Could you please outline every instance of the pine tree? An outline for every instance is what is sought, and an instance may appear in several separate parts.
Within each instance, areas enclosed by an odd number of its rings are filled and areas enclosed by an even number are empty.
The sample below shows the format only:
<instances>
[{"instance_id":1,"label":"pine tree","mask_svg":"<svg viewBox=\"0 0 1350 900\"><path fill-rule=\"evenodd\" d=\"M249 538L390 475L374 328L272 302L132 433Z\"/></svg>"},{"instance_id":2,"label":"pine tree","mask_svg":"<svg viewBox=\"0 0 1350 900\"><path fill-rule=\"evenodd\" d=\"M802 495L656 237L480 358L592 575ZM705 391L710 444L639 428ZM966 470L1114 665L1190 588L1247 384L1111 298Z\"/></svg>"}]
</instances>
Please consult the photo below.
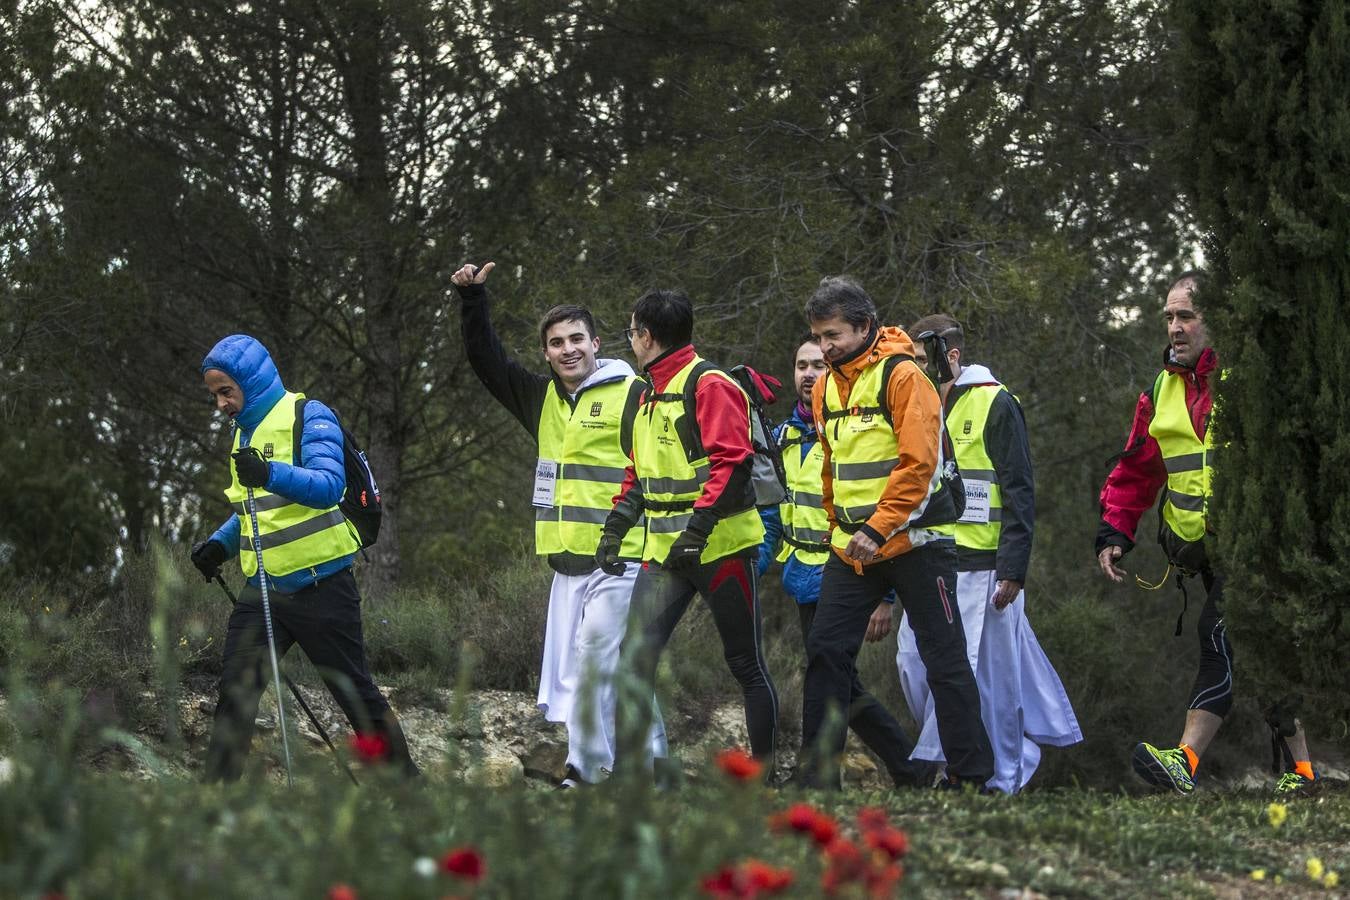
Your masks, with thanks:
<instances>
[{"instance_id":1,"label":"pine tree","mask_svg":"<svg viewBox=\"0 0 1350 900\"><path fill-rule=\"evenodd\" d=\"M1350 341L1344 310L1350 279L1350 117L1345 87L1350 78L1350 30L1345 2L1262 3L1251 0L1185 0L1179 6L1188 97L1194 115L1193 176L1198 215L1212 245L1213 280L1202 303L1225 371L1216 423L1221 446L1212 515L1229 581L1225 590L1227 618L1249 683L1265 702L1289 693L1304 693L1315 731L1330 732L1332 722L1350 720L1350 693L1345 692L1349 634L1345 561L1350 558Z\"/></svg>"}]
</instances>

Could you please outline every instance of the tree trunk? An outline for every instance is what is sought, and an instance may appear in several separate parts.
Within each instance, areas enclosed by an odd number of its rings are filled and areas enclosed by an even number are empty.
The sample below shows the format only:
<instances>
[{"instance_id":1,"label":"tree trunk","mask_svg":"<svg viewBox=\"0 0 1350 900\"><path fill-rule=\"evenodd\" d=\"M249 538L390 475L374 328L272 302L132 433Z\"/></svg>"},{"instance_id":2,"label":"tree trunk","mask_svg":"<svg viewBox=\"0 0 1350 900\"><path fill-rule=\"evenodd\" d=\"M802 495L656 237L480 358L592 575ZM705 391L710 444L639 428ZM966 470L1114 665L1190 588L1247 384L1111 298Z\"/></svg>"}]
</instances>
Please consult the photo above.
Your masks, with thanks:
<instances>
[{"instance_id":1,"label":"tree trunk","mask_svg":"<svg viewBox=\"0 0 1350 900\"><path fill-rule=\"evenodd\" d=\"M344 87L351 118L355 178L353 183L354 229L367 337L365 382L370 426L369 459L379 480L384 514L380 542L368 552L373 565L366 578L367 590L379 593L396 583L400 569L399 520L402 492L402 471L408 435L405 419L402 378L403 337L394 271L393 221L394 207L389 176L384 117L390 67L383 12L377 2L358 0L342 6L337 13L340 34L348 35Z\"/></svg>"}]
</instances>

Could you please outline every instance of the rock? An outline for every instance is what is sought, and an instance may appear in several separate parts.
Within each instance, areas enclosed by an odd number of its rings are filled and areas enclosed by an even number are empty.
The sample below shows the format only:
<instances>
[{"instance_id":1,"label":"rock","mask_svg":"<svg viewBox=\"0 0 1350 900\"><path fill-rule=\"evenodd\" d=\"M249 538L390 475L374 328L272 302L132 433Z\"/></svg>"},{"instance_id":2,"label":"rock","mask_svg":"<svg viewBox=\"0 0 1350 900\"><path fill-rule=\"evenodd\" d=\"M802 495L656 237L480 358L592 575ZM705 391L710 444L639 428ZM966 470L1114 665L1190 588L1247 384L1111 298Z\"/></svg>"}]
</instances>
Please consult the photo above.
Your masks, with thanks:
<instances>
[{"instance_id":1,"label":"rock","mask_svg":"<svg viewBox=\"0 0 1350 900\"><path fill-rule=\"evenodd\" d=\"M503 787L523 781L525 775L524 768L519 758L510 753L496 753L476 761L469 767L468 778L478 784L488 787Z\"/></svg>"},{"instance_id":2,"label":"rock","mask_svg":"<svg viewBox=\"0 0 1350 900\"><path fill-rule=\"evenodd\" d=\"M859 785L876 779L879 773L879 768L872 758L863 753L849 752L844 755L841 761L841 770L843 782L847 785Z\"/></svg>"},{"instance_id":3,"label":"rock","mask_svg":"<svg viewBox=\"0 0 1350 900\"><path fill-rule=\"evenodd\" d=\"M522 761L525 774L554 783L559 782L565 774L568 751L567 743L542 737L526 749Z\"/></svg>"}]
</instances>

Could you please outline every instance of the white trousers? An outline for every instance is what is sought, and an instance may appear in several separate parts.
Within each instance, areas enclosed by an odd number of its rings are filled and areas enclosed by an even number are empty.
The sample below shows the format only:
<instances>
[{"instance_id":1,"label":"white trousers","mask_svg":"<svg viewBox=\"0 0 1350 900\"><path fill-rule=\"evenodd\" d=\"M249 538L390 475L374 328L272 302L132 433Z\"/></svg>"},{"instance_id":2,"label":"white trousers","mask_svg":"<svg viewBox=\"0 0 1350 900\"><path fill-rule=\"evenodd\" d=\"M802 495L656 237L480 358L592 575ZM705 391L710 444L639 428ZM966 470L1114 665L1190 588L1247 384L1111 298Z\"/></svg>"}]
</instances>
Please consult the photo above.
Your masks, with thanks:
<instances>
[{"instance_id":1,"label":"white trousers","mask_svg":"<svg viewBox=\"0 0 1350 900\"><path fill-rule=\"evenodd\" d=\"M986 786L1007 793L1015 793L1028 783L1041 759L1040 745L1067 746L1083 740L1076 716L1061 681L1038 642L1025 613L1024 592L1000 612L991 605L997 579L993 570L957 573L957 595L971 667L975 674L981 697L981 716L992 743L995 759L995 773ZM918 653L914 632L905 617L898 631L897 665L906 702L921 731L911 758L945 763L925 669Z\"/></svg>"},{"instance_id":2,"label":"white trousers","mask_svg":"<svg viewBox=\"0 0 1350 900\"><path fill-rule=\"evenodd\" d=\"M611 576L598 569L588 575L570 576L555 573L551 587L537 703L548 721L565 723L568 734L568 761L587 782L599 781L613 767L616 743L615 716L617 693L614 679L638 565L629 563L623 576ZM653 757L667 757L668 749L663 722L655 705L649 741Z\"/></svg>"}]
</instances>

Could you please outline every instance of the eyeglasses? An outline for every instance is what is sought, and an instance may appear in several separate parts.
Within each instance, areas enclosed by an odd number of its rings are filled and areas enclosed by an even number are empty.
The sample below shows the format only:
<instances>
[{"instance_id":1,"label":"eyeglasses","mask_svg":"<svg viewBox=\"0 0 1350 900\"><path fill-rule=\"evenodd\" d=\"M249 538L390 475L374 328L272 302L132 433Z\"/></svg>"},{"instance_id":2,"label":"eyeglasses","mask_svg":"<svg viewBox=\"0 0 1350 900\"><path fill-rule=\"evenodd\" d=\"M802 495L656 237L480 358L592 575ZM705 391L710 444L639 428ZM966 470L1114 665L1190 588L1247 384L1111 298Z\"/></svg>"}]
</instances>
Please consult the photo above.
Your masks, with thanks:
<instances>
[{"instance_id":1,"label":"eyeglasses","mask_svg":"<svg viewBox=\"0 0 1350 900\"><path fill-rule=\"evenodd\" d=\"M632 327L624 328L622 332L625 340L631 341L634 336L644 329L640 326L636 326Z\"/></svg>"}]
</instances>

